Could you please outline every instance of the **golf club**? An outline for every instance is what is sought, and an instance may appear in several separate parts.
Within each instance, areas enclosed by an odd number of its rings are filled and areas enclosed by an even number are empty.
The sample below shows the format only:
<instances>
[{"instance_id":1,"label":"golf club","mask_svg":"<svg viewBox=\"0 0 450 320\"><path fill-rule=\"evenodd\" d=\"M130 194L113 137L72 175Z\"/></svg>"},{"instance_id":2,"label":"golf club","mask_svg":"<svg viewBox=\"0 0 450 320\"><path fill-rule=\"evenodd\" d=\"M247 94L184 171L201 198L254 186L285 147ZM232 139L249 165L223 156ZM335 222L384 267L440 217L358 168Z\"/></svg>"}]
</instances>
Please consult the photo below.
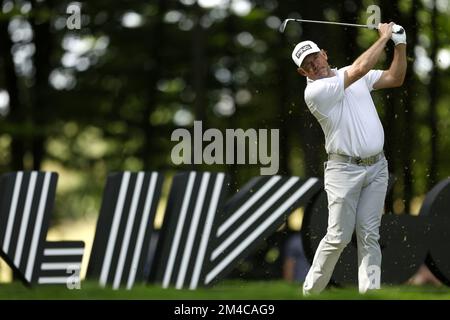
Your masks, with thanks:
<instances>
[{"instance_id":1,"label":"golf club","mask_svg":"<svg viewBox=\"0 0 450 320\"><path fill-rule=\"evenodd\" d=\"M300 22L312 23L323 24L328 24L345 26L356 27L371 29L379 29L375 26L371 25L358 24L344 23L335 22L323 21L314 20L294 19L285 19L281 25L279 30L283 33L286 27L287 23L291 21ZM400 30L394 32L394 33L398 33L400 34L404 32L404 28L400 28Z\"/></svg>"}]
</instances>

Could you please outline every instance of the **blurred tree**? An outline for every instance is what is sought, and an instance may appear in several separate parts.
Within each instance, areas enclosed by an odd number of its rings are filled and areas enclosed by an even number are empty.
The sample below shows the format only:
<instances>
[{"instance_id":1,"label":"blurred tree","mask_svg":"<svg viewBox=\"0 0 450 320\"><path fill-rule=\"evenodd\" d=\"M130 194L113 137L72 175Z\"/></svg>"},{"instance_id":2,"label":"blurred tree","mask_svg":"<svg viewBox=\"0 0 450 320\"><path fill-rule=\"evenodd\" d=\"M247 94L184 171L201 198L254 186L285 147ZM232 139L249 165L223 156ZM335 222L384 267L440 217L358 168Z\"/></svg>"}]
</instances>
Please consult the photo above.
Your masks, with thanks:
<instances>
[{"instance_id":1,"label":"blurred tree","mask_svg":"<svg viewBox=\"0 0 450 320\"><path fill-rule=\"evenodd\" d=\"M430 35L431 47L430 58L433 64L430 74L430 82L428 87L429 105L429 116L428 120L431 133L431 139L430 162L429 177L427 187L429 190L438 182L437 177L437 169L439 166L439 150L438 146L439 136L438 128L437 105L439 97L439 69L436 65L437 61L437 52L440 45L439 40L439 32L437 24L438 9L437 8L437 1L434 0L432 4L431 23L430 25L431 29L431 37Z\"/></svg>"},{"instance_id":2,"label":"blurred tree","mask_svg":"<svg viewBox=\"0 0 450 320\"><path fill-rule=\"evenodd\" d=\"M51 122L54 115L52 111L51 98L52 91L50 88L49 80L51 69L51 64L50 60L53 52L53 36L50 30L50 19L52 12L53 1L37 2L36 0L32 0L31 4L34 14L30 16L29 20L33 31L33 42L35 49L33 64L34 66L34 81L31 96L30 116L33 129L31 138L32 166L32 170L40 170L45 154L45 145L46 139L49 134L48 126Z\"/></svg>"},{"instance_id":3,"label":"blurred tree","mask_svg":"<svg viewBox=\"0 0 450 320\"><path fill-rule=\"evenodd\" d=\"M410 207L413 196L413 174L412 176L413 164L412 157L413 151L410 144L410 142L415 140L414 129L414 123L415 119L414 114L414 94L416 86L416 78L413 69L413 61L415 60L408 59L408 68L411 72L407 72L403 88L405 89L403 98L404 114L404 124L401 137L402 142L401 147L403 178L403 187L404 191L403 195L404 207L404 212L408 213L412 212ZM417 42L418 35L417 18L417 14L420 5L418 0L412 0L410 12L405 20L408 34L407 57L414 57L414 52Z\"/></svg>"},{"instance_id":4,"label":"blurred tree","mask_svg":"<svg viewBox=\"0 0 450 320\"><path fill-rule=\"evenodd\" d=\"M306 83L297 73L290 56L295 44L304 39L312 39L328 52L330 65L341 67L349 64L372 43L376 36L375 31L313 24L290 24L283 35L278 32L279 24L287 17L364 23L367 16L366 8L372 1L314 1L274 0L198 1L194 0L120 1L112 2L104 0L81 2L82 26L80 30L68 30L66 9L71 1L29 0L18 1L2 0L0 8L0 90L8 91L9 107L0 117L2 158L2 170L36 169L57 170L61 174L56 210L60 217L98 214L99 200L107 173L118 170L220 170L231 174L235 190L259 172L260 165L173 165L169 155L175 143L169 140L173 130L182 127L192 130L193 120L202 120L204 129L280 129L279 173L321 177L325 157L323 131L304 103L303 94ZM450 80L448 37L450 26L449 13L439 1L379 0L383 21L396 21L405 27L408 37L408 74L403 88L374 93L385 130L386 148L391 171L399 179L392 198L387 200L389 212L412 212L410 204L450 172L450 135L446 134L450 117L446 101L450 96L444 89ZM386 67L393 50L389 47L385 59L377 67Z\"/></svg>"},{"instance_id":5,"label":"blurred tree","mask_svg":"<svg viewBox=\"0 0 450 320\"><path fill-rule=\"evenodd\" d=\"M11 123L8 127L11 138L10 149L11 147L11 157L10 170L23 170L24 168L23 160L26 152L26 145L23 131L20 127L26 123L24 102L20 100L19 85L19 80L16 73L12 55L12 49L13 43L8 32L9 19L4 16L0 20L0 51L3 62L3 67L6 89L9 95L9 113L6 119Z\"/></svg>"}]
</instances>

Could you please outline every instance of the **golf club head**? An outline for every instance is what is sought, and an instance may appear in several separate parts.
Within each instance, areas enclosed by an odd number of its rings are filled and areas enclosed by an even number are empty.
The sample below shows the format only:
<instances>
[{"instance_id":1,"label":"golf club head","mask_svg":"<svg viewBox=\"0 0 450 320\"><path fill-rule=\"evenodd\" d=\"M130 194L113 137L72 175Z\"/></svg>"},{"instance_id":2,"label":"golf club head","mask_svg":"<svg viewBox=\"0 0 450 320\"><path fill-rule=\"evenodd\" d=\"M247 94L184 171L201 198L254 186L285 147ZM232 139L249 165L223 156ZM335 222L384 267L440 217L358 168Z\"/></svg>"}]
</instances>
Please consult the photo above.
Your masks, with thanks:
<instances>
[{"instance_id":1,"label":"golf club head","mask_svg":"<svg viewBox=\"0 0 450 320\"><path fill-rule=\"evenodd\" d=\"M293 19L285 19L281 25L280 26L279 31L282 33L284 33L284 31L288 22L292 20Z\"/></svg>"}]
</instances>

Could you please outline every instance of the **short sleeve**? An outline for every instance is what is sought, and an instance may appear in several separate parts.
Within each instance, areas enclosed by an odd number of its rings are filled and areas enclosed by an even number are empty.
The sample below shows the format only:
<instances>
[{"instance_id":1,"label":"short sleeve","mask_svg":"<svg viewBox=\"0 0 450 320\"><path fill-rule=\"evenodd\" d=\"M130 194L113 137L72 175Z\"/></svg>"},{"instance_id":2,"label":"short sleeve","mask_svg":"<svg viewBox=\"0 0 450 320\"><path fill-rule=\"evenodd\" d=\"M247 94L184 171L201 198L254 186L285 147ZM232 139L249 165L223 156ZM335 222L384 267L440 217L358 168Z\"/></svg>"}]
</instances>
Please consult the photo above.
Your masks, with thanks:
<instances>
[{"instance_id":1,"label":"short sleeve","mask_svg":"<svg viewBox=\"0 0 450 320\"><path fill-rule=\"evenodd\" d=\"M317 80L312 83L308 85L305 91L305 101L308 106L312 112L317 111L323 115L327 115L330 111L339 101L343 99L344 95L344 78L343 73L339 70L334 77Z\"/></svg>"},{"instance_id":2,"label":"short sleeve","mask_svg":"<svg viewBox=\"0 0 450 320\"><path fill-rule=\"evenodd\" d=\"M383 70L370 70L364 77L365 80L369 91L375 90L373 88L373 86L380 78L383 72Z\"/></svg>"}]
</instances>

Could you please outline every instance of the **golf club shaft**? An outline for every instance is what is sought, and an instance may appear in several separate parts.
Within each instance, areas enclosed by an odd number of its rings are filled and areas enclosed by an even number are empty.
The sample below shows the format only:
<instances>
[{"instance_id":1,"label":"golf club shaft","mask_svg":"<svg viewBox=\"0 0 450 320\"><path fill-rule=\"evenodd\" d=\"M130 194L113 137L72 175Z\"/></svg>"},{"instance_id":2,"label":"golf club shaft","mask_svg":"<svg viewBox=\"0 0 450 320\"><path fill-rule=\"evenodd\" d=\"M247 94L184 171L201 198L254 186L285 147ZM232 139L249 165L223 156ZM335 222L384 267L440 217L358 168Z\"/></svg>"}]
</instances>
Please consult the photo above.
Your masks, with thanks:
<instances>
[{"instance_id":1,"label":"golf club shaft","mask_svg":"<svg viewBox=\"0 0 450 320\"><path fill-rule=\"evenodd\" d=\"M373 29L377 29L377 27L375 26L371 26L360 24L342 23L338 22L320 21L314 20L294 19L286 19L281 26L280 29L281 32L284 32L286 25L289 21L304 22L310 23L325 24L339 25L343 26L358 27Z\"/></svg>"}]
</instances>

